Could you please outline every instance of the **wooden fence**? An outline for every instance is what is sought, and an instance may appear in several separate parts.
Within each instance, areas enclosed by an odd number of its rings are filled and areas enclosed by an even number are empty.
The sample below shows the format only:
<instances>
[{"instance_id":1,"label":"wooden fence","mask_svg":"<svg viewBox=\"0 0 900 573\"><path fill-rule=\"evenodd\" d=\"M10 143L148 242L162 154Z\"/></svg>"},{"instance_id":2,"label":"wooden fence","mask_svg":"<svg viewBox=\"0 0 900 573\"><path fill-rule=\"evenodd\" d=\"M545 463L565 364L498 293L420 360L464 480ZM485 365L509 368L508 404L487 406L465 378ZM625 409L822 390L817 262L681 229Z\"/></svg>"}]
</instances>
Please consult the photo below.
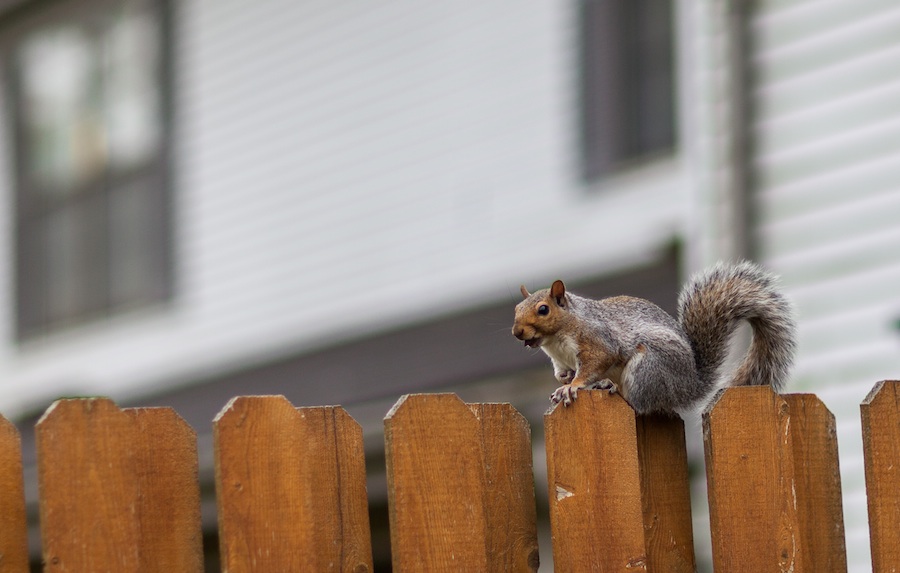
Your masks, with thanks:
<instances>
[{"instance_id":1,"label":"wooden fence","mask_svg":"<svg viewBox=\"0 0 900 573\"><path fill-rule=\"evenodd\" d=\"M202 556L196 434L169 408L120 409L106 398L56 401L36 425L42 549L46 572L201 572ZM295 408L282 397L241 397L233 399L214 420L215 478L222 569L230 573L308 571L368 572L372 567L361 428L339 407ZM525 419L508 404L467 404L448 394L402 396L384 420L393 567L395 571L534 571L539 563L530 429ZM726 390L704 417L703 426L715 570L726 572L815 572L847 570L834 417L813 394L776 395L765 387ZM558 572L689 572L695 570L684 427L679 419L636 415L619 396L584 391L571 408L558 407L544 417L554 566ZM874 571L895 571L900 564L900 381L878 384L861 408ZM14 427L0 417L0 573L24 573L28 566L20 441Z\"/></svg>"}]
</instances>

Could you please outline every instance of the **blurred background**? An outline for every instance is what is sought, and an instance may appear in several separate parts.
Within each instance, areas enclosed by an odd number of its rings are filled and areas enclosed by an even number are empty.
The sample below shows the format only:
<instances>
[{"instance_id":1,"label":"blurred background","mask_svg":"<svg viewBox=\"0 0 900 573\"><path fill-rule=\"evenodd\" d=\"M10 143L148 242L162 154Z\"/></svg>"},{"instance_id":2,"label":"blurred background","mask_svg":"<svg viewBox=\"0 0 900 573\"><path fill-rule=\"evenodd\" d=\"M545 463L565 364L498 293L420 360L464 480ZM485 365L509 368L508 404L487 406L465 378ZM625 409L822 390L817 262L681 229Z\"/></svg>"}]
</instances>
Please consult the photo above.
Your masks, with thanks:
<instances>
[{"instance_id":1,"label":"blurred background","mask_svg":"<svg viewBox=\"0 0 900 573\"><path fill-rule=\"evenodd\" d=\"M1 0L0 22L0 412L17 423L23 435L33 547L38 560L33 423L60 396L107 395L123 406L173 406L198 432L209 571L216 570L211 420L233 395L284 394L296 405L343 404L365 429L376 568L390 570L381 418L403 392L456 391L466 401L510 401L532 421L542 532L542 570L550 571L541 418L555 384L546 357L523 348L509 333L520 282L535 290L561 277L580 295L642 295L672 311L680 283L692 272L720 259L755 258L782 276L784 288L800 309L800 350L790 392L816 392L837 416L850 569L870 570L858 404L878 379L900 377L900 7L894 0L569 0L432 2L319 0ZM702 456L695 457L696 541L702 569L709 571ZM686 429L696 442L701 432L695 419Z\"/></svg>"}]
</instances>

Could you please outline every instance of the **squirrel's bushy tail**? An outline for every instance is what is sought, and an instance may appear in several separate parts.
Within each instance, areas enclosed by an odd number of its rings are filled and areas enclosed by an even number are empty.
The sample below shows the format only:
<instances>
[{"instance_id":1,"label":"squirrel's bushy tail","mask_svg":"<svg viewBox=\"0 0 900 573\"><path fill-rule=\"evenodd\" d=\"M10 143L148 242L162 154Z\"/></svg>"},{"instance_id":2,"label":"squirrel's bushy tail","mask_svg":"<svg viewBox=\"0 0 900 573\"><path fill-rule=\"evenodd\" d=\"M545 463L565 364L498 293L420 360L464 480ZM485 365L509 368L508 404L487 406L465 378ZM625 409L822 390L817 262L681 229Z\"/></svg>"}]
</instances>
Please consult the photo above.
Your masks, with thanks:
<instances>
[{"instance_id":1,"label":"squirrel's bushy tail","mask_svg":"<svg viewBox=\"0 0 900 573\"><path fill-rule=\"evenodd\" d=\"M753 338L746 356L730 380L729 385L770 385L777 391L781 389L787 378L795 350L795 326L793 306L776 288L776 278L753 263L744 262L736 264L719 264L692 278L680 294L678 305L678 318L692 345L699 378L708 387L714 384L728 353L728 341L741 320L747 320L752 327Z\"/></svg>"}]
</instances>

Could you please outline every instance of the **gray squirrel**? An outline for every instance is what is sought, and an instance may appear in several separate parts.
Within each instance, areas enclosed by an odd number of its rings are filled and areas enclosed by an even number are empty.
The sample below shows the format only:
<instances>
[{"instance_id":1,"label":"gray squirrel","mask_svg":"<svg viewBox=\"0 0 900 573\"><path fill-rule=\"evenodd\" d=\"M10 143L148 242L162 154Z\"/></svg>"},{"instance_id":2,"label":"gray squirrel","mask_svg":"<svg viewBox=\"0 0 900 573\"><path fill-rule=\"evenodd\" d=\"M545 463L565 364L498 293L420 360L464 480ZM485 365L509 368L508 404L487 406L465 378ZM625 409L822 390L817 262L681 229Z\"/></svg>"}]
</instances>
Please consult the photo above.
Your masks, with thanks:
<instances>
[{"instance_id":1,"label":"gray squirrel","mask_svg":"<svg viewBox=\"0 0 900 573\"><path fill-rule=\"evenodd\" d=\"M517 305L512 333L529 348L541 348L551 359L556 377L562 384L551 396L550 401L568 406L576 398L578 389L600 389L620 393L637 413L664 412L683 413L702 403L716 390L720 370L728 354L728 341L741 320L746 320L752 328L752 341L745 357L730 379L729 386L770 385L776 392L782 388L792 363L796 345L794 312L791 303L775 288L776 278L752 262L719 264L692 278L680 293L677 320L653 303L643 299L625 296L594 300L568 293L562 281L556 280L550 288L530 294L523 284L521 290L524 300Z\"/></svg>"}]
</instances>

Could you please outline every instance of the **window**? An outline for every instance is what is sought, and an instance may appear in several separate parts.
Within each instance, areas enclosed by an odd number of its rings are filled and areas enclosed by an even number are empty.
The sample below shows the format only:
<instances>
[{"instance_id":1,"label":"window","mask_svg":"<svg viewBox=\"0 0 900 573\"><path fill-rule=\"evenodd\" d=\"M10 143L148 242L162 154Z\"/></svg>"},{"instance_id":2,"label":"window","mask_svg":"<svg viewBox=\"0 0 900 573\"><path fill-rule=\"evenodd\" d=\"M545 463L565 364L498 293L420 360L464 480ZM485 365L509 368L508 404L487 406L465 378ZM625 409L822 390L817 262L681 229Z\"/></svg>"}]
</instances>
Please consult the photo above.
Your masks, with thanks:
<instances>
[{"instance_id":1,"label":"window","mask_svg":"<svg viewBox=\"0 0 900 573\"><path fill-rule=\"evenodd\" d=\"M674 114L673 41L672 0L581 0L581 102L583 170L587 180L605 175L630 162L673 147L675 137Z\"/></svg>"},{"instance_id":2,"label":"window","mask_svg":"<svg viewBox=\"0 0 900 573\"><path fill-rule=\"evenodd\" d=\"M167 143L169 137L167 84L166 6L157 0L99 1L54 3L39 12L20 14L4 30L3 50L13 146L15 151L17 327L20 338L38 334L120 310L165 299L170 295L171 279Z\"/></svg>"}]
</instances>

